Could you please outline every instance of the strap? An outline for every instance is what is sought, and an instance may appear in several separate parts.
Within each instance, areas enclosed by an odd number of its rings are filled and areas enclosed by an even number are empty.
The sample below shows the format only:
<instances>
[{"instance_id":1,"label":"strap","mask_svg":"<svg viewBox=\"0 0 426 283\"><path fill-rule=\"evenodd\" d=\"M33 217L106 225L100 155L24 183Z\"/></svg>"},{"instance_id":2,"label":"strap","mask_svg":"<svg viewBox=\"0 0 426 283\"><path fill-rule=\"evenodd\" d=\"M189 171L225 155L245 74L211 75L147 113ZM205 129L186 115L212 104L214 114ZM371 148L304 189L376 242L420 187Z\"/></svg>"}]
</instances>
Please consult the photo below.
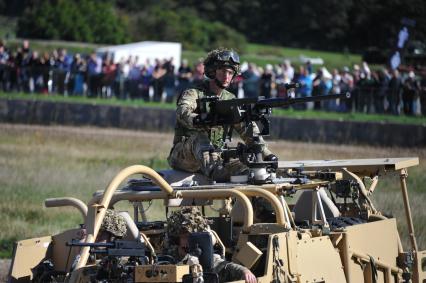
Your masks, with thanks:
<instances>
[{"instance_id":1,"label":"strap","mask_svg":"<svg viewBox=\"0 0 426 283\"><path fill-rule=\"evenodd\" d=\"M377 283L378 278L378 274L376 264L374 258L370 255L369 254L370 262L371 271L372 279L372 283Z\"/></svg>"}]
</instances>

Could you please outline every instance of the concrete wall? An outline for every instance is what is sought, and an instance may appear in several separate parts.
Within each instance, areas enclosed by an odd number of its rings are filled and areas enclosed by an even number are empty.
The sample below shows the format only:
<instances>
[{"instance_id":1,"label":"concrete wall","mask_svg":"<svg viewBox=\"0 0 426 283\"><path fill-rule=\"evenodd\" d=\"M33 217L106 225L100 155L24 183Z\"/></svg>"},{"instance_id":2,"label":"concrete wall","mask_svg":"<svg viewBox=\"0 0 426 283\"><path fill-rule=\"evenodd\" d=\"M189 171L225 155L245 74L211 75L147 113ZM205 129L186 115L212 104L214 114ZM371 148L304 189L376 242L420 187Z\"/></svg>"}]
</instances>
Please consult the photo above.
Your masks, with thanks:
<instances>
[{"instance_id":1,"label":"concrete wall","mask_svg":"<svg viewBox=\"0 0 426 283\"><path fill-rule=\"evenodd\" d=\"M0 122L49 125L61 125L111 127L156 131L173 131L175 121L174 110L88 104L81 104L32 100L16 100L0 99ZM274 138L290 140L342 144L364 144L380 146L402 146L407 147L426 146L426 126L418 125L405 125L385 123L357 122L332 121L308 119L299 119L276 117L271 117L271 137Z\"/></svg>"}]
</instances>

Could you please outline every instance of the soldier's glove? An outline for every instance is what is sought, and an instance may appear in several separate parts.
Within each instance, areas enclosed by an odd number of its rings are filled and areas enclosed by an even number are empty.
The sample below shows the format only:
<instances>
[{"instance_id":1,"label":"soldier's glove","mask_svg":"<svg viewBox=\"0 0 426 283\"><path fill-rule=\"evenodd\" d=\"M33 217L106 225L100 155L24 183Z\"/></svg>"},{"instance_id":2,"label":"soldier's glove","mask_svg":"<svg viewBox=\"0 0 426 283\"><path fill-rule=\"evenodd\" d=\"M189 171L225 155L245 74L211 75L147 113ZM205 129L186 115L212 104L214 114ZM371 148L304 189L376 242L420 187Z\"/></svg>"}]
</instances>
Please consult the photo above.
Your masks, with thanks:
<instances>
[{"instance_id":1,"label":"soldier's glove","mask_svg":"<svg viewBox=\"0 0 426 283\"><path fill-rule=\"evenodd\" d=\"M194 127L199 127L203 124L202 123L200 115L196 115L198 116L193 117L192 123Z\"/></svg>"},{"instance_id":2,"label":"soldier's glove","mask_svg":"<svg viewBox=\"0 0 426 283\"><path fill-rule=\"evenodd\" d=\"M204 127L209 125L209 116L206 114L199 114L192 118L192 123L194 127Z\"/></svg>"},{"instance_id":3,"label":"soldier's glove","mask_svg":"<svg viewBox=\"0 0 426 283\"><path fill-rule=\"evenodd\" d=\"M271 161L278 162L278 158L277 156L273 154L270 154L264 158L264 161Z\"/></svg>"}]
</instances>

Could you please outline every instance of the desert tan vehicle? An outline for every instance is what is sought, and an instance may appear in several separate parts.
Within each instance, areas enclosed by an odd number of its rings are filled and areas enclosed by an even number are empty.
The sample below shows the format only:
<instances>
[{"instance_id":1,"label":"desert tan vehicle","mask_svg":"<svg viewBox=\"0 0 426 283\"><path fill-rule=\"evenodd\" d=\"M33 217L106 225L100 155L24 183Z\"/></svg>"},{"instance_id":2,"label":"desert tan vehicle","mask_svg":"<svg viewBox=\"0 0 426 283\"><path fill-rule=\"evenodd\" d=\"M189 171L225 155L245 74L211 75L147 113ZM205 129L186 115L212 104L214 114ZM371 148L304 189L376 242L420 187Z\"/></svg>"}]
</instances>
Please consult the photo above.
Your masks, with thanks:
<instances>
[{"instance_id":1,"label":"desert tan vehicle","mask_svg":"<svg viewBox=\"0 0 426 283\"><path fill-rule=\"evenodd\" d=\"M211 245L223 257L249 268L257 278L258 282L384 282L426 282L426 251L419 251L416 242L408 197L406 181L408 168L418 164L418 158L389 158L383 159L329 160L279 162L276 171L263 182L253 182L241 176L232 177L232 183L213 183L203 176L174 171L157 172L145 166L135 165L122 170L103 192L98 191L87 204L72 197L46 199L45 207L73 206L81 212L87 235L81 242L81 228L74 228L55 235L24 240L16 243L9 276L11 282L194 282L190 266L177 263L169 256L162 254L166 222L162 221L149 221L149 212L143 209L144 204L153 200L162 199L166 212L174 207L194 205L204 208L213 205L218 208L216 215L208 217L214 222L211 226L214 232L207 234L211 241L198 242L203 252L199 255L205 282L218 282L217 276L210 273L208 263L211 256ZM380 177L388 174L399 174L401 187L401 203L405 208L411 246L404 249L398 233L396 219L386 217L373 203L370 197L373 193L385 193L382 188L375 190ZM122 212L127 222L128 231L126 238L106 243L97 243L96 239L107 209L115 206L119 202L130 202L133 206L133 212ZM259 211L255 204L259 200L269 204L269 210ZM267 174L263 169L255 168L251 173L252 177ZM142 173L143 178L131 180L122 186L129 176ZM289 196L295 196L293 204L289 205L287 201Z\"/></svg>"}]
</instances>

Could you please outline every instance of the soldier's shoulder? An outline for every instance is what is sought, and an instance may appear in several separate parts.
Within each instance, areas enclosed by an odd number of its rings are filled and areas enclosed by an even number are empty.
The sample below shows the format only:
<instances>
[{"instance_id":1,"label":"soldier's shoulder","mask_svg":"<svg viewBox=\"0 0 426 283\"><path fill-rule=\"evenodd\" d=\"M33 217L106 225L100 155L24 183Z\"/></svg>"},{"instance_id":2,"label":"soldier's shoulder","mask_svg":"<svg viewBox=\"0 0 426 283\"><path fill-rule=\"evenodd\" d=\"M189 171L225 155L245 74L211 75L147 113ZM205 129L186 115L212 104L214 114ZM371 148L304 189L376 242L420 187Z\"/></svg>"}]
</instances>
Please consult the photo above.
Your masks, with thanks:
<instances>
[{"instance_id":1,"label":"soldier's shoulder","mask_svg":"<svg viewBox=\"0 0 426 283\"><path fill-rule=\"evenodd\" d=\"M187 89L184 91L182 93L178 98L177 105L180 106L192 105L196 105L196 100L199 98L200 94L199 90L194 88L189 88L191 89Z\"/></svg>"},{"instance_id":2,"label":"soldier's shoulder","mask_svg":"<svg viewBox=\"0 0 426 283\"><path fill-rule=\"evenodd\" d=\"M190 88L183 91L183 92L181 96L182 99L187 99L196 98L194 99L198 98L201 92L201 90L196 88Z\"/></svg>"},{"instance_id":3,"label":"soldier's shoulder","mask_svg":"<svg viewBox=\"0 0 426 283\"><path fill-rule=\"evenodd\" d=\"M234 99L237 97L234 94L226 90L223 90L221 96L222 99L225 100Z\"/></svg>"}]
</instances>

